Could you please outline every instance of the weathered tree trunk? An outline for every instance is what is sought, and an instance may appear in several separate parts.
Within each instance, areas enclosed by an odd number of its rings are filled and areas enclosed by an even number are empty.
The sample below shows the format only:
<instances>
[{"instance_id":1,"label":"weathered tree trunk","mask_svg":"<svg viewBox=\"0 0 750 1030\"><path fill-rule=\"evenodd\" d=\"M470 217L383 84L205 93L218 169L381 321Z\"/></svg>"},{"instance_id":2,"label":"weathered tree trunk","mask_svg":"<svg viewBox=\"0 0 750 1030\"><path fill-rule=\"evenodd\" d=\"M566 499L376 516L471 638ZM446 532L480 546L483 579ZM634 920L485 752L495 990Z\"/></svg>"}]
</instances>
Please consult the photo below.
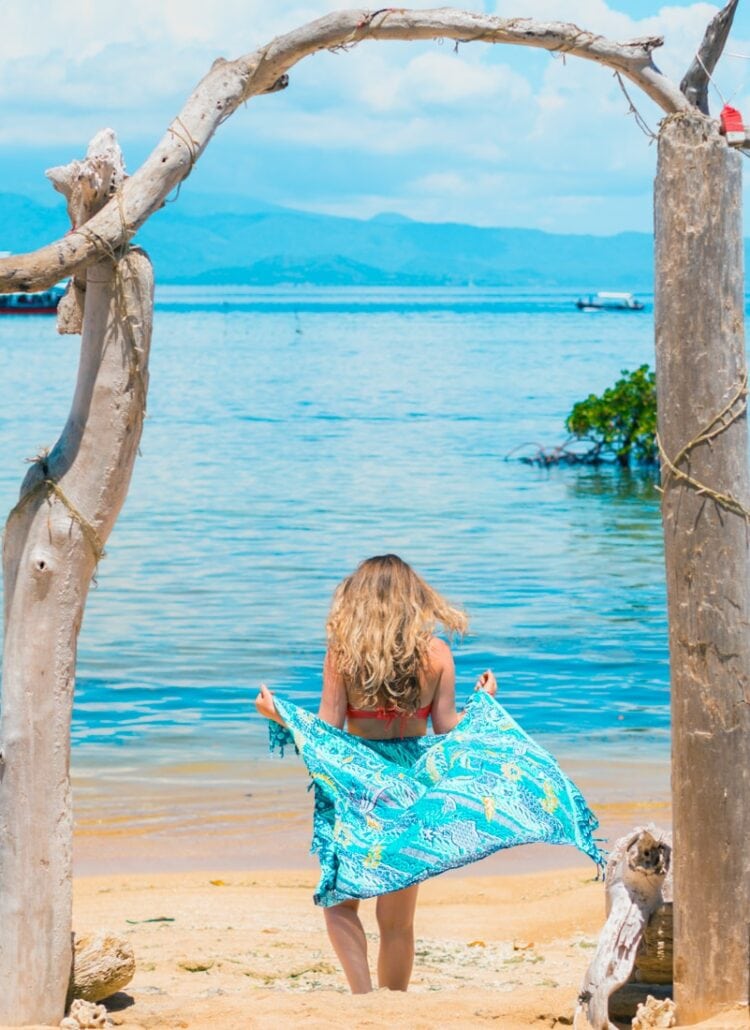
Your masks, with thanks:
<instances>
[{"instance_id":1,"label":"weathered tree trunk","mask_svg":"<svg viewBox=\"0 0 750 1030\"><path fill-rule=\"evenodd\" d=\"M106 259L88 268L79 376L70 416L54 449L34 462L23 484L21 500L8 519L3 551L5 628L0 739L0 1024L58 1023L63 1015L71 969L71 875L72 821L69 770L71 713L74 687L77 639L88 589L98 558L126 495L142 428L152 316L153 286L150 263L144 254L133 250L118 260ZM98 152L70 171L71 191L86 182L93 187L88 210L97 210L117 186L118 170L107 166L109 156Z\"/></svg>"},{"instance_id":2,"label":"weathered tree trunk","mask_svg":"<svg viewBox=\"0 0 750 1030\"><path fill-rule=\"evenodd\" d=\"M656 266L656 351L659 430L662 447L663 518L669 613L673 730L672 772L674 827L675 992L680 1023L695 1021L728 1003L747 1002L750 923L750 526L739 505L750 505L745 382L743 243L741 219L741 156L730 149L714 124L696 112L668 117L661 130L655 196Z\"/></svg>"}]
</instances>

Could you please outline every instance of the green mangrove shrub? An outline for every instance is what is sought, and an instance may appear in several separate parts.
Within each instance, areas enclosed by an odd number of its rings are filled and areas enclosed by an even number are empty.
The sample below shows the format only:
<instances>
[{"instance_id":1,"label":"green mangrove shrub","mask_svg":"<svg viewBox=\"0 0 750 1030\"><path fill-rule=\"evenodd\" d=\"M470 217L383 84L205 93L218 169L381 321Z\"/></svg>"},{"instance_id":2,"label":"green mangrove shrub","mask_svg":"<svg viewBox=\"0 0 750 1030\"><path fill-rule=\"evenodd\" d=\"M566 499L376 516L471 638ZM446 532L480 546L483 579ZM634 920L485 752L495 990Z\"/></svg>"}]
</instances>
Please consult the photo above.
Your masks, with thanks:
<instances>
[{"instance_id":1,"label":"green mangrove shrub","mask_svg":"<svg viewBox=\"0 0 750 1030\"><path fill-rule=\"evenodd\" d=\"M590 441L595 455L610 454L621 466L628 466L633 462L640 464L656 464L658 456L656 438L656 391L655 374L646 363L631 372L623 370L620 379L599 396L592 394L575 404L566 421L566 428L573 437Z\"/></svg>"},{"instance_id":2,"label":"green mangrove shrub","mask_svg":"<svg viewBox=\"0 0 750 1030\"><path fill-rule=\"evenodd\" d=\"M535 454L520 455L520 460L529 464L547 465L558 464L599 464L612 460L624 468L635 464L641 466L656 466L658 462L658 449L656 439L656 395L655 374L646 363L631 372L623 369L620 379L600 395L592 394L574 405L565 423L569 436L565 442L553 447L535 445ZM506 456L511 457L528 445L523 445Z\"/></svg>"}]
</instances>

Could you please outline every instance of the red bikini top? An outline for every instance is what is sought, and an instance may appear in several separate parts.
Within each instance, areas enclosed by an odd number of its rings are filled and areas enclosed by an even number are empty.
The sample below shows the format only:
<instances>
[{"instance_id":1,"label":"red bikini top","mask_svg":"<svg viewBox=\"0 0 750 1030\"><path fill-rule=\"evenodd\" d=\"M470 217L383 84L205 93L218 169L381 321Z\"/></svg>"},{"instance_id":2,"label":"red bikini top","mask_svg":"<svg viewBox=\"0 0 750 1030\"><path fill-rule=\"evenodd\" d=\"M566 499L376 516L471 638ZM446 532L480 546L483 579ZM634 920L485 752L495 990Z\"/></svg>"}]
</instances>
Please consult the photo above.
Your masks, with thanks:
<instances>
[{"instance_id":1,"label":"red bikini top","mask_svg":"<svg viewBox=\"0 0 750 1030\"><path fill-rule=\"evenodd\" d=\"M381 708L369 710L359 710L347 707L347 717L352 718L364 719L371 718L384 720L390 722L397 718L403 719L413 717L426 719L430 714L432 707L431 703L411 713L402 713L397 710Z\"/></svg>"}]
</instances>

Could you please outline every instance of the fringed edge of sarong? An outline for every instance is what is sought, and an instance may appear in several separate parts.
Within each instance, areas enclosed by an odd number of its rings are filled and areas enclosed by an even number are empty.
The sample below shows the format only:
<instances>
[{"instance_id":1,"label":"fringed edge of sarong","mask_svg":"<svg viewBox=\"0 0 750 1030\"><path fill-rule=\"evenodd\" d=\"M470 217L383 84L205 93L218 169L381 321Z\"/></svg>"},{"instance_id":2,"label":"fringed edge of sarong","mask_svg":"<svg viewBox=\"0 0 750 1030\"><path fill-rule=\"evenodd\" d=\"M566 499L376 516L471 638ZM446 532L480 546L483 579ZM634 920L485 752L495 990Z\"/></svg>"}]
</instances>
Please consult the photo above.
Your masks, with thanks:
<instances>
[{"instance_id":1,"label":"fringed edge of sarong","mask_svg":"<svg viewBox=\"0 0 750 1030\"><path fill-rule=\"evenodd\" d=\"M575 809L575 826L577 839L576 844L579 850L586 854L593 860L597 867L597 880L604 878L608 857L606 852L598 846L597 842L605 842L607 838L594 836L594 832L599 826L599 820L588 806L583 796L576 786L566 777L568 792Z\"/></svg>"},{"instance_id":2,"label":"fringed edge of sarong","mask_svg":"<svg viewBox=\"0 0 750 1030\"><path fill-rule=\"evenodd\" d=\"M269 737L269 752L273 754L275 750L279 752L279 757L283 758L286 746L294 746L297 754L300 754L299 749L296 745L293 735L289 728L278 723L270 719L268 723Z\"/></svg>"}]
</instances>

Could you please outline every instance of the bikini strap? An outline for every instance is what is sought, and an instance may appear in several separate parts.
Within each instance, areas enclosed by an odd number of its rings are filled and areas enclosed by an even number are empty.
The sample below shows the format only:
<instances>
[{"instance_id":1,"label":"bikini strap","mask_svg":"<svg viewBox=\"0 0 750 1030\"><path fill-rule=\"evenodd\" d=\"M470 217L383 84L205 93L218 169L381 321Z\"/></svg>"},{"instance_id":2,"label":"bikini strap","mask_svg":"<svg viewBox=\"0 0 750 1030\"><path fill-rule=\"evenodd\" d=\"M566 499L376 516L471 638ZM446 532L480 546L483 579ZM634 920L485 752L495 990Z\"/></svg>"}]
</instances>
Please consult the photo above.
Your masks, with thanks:
<instances>
[{"instance_id":1,"label":"bikini strap","mask_svg":"<svg viewBox=\"0 0 750 1030\"><path fill-rule=\"evenodd\" d=\"M360 710L347 707L347 716L351 718L373 718L388 721L392 721L399 718L404 719L410 717L426 718L431 714L432 703L417 710L410 716L402 713L381 708L369 710Z\"/></svg>"}]
</instances>

